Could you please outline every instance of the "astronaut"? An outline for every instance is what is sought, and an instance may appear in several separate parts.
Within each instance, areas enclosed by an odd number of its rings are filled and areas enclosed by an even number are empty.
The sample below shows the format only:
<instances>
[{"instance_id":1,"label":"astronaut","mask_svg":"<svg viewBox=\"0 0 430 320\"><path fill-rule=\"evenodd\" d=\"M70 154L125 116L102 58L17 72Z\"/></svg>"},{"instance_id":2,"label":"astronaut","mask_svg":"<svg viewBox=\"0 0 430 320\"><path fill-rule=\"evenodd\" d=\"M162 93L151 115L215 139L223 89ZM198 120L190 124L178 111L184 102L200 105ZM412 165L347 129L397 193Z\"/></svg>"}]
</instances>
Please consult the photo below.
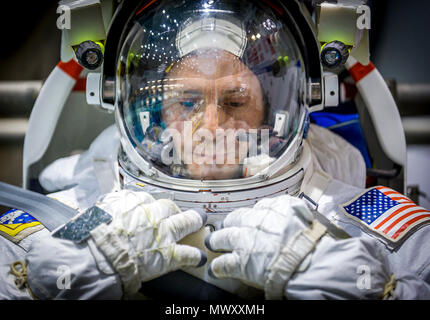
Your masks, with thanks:
<instances>
[{"instance_id":1,"label":"astronaut","mask_svg":"<svg viewBox=\"0 0 430 320\"><path fill-rule=\"evenodd\" d=\"M430 257L425 248L430 213L394 190L382 186L365 189L365 164L360 152L342 138L326 129L309 124L309 113L324 106L323 73L319 46L304 6L297 1L186 1L182 2L166 0L159 2L123 2L118 8L108 36L100 80L101 92L107 91L111 75L115 77L114 100L102 95L102 105L114 105L116 125L105 130L83 154L56 160L41 173L39 180L47 191L63 189L48 196L80 212L76 217L52 230L43 227L45 217L34 217L22 207L2 215L0 220L12 223L25 220L32 223L25 233L3 233L1 239L5 254L0 270L3 278L0 294L3 299L117 299L156 295L201 299L228 297L284 299L430 299ZM104 193L91 159L105 159L114 174L110 192ZM331 55L332 63L344 63L345 48L338 48L337 55ZM318 84L320 78L321 91L312 91Z\"/></svg>"}]
</instances>

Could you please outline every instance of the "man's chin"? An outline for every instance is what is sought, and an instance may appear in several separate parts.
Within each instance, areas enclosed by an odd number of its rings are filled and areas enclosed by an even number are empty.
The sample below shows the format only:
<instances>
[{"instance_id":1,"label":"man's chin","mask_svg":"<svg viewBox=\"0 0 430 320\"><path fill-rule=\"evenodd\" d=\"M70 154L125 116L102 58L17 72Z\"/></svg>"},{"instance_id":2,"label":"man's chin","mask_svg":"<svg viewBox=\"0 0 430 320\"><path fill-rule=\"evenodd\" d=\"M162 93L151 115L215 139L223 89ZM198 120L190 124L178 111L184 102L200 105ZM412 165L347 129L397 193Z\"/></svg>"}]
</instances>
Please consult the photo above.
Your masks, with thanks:
<instances>
[{"instance_id":1,"label":"man's chin","mask_svg":"<svg viewBox=\"0 0 430 320\"><path fill-rule=\"evenodd\" d=\"M219 180L237 178L239 177L240 166L236 164L227 164L223 165L209 164L202 164L200 165L194 164L188 166L188 171L190 175L193 179L210 180Z\"/></svg>"}]
</instances>

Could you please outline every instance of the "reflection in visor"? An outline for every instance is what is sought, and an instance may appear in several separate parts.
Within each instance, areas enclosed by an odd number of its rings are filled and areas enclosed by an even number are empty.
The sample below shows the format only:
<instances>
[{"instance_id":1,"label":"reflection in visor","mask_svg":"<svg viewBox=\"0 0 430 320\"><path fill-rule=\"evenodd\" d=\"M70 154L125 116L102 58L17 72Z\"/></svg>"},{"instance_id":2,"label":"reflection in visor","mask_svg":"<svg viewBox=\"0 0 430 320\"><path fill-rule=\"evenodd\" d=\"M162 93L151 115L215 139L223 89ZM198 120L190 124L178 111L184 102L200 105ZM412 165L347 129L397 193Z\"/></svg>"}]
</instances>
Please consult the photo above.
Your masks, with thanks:
<instances>
[{"instance_id":1,"label":"reflection in visor","mask_svg":"<svg viewBox=\"0 0 430 320\"><path fill-rule=\"evenodd\" d=\"M200 2L190 1L180 7L173 2L168 1L148 19L145 15L140 15L122 50L124 65L119 65L119 105L130 142L143 159L165 174L179 178L210 180L241 178L254 175L274 162L285 150L296 134L299 126L298 120L304 109L300 100L304 73L297 48L288 31L269 9L261 10L250 3L241 3L238 9L236 2L222 3L224 10L201 8Z\"/></svg>"}]
</instances>

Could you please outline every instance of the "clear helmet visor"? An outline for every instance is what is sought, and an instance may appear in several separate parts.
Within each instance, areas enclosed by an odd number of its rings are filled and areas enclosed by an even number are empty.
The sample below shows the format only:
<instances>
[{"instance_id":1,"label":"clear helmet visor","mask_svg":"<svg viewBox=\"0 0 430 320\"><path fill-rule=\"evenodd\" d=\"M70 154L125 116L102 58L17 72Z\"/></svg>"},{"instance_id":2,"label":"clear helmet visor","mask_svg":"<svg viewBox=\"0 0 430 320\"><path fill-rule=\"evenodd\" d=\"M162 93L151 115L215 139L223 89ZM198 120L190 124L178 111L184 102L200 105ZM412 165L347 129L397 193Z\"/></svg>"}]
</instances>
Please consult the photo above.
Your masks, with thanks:
<instances>
[{"instance_id":1,"label":"clear helmet visor","mask_svg":"<svg viewBox=\"0 0 430 320\"><path fill-rule=\"evenodd\" d=\"M284 152L298 133L304 107L302 102L305 74L302 59L296 43L284 23L270 7L251 2L221 1L165 1L149 10L137 14L121 51L117 75L117 103L125 140L149 166L170 177L199 180L240 179L255 175L275 162Z\"/></svg>"}]
</instances>

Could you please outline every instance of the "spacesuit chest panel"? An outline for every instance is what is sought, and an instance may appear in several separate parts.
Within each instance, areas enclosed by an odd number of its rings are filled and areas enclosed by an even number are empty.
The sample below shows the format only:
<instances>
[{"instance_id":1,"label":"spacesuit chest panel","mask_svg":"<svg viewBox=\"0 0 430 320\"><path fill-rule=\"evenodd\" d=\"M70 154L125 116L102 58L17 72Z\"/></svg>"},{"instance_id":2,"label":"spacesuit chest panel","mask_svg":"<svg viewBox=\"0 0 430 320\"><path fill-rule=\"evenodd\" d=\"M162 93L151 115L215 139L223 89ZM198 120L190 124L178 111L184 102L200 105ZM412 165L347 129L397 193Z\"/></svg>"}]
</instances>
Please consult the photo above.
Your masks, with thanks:
<instances>
[{"instance_id":1,"label":"spacesuit chest panel","mask_svg":"<svg viewBox=\"0 0 430 320\"><path fill-rule=\"evenodd\" d=\"M165 299L196 300L226 300L230 301L262 299L264 298L264 292L254 288L243 285L239 291L233 293L187 273L181 270L178 270L144 283L140 291L143 294L147 297L154 299Z\"/></svg>"}]
</instances>

